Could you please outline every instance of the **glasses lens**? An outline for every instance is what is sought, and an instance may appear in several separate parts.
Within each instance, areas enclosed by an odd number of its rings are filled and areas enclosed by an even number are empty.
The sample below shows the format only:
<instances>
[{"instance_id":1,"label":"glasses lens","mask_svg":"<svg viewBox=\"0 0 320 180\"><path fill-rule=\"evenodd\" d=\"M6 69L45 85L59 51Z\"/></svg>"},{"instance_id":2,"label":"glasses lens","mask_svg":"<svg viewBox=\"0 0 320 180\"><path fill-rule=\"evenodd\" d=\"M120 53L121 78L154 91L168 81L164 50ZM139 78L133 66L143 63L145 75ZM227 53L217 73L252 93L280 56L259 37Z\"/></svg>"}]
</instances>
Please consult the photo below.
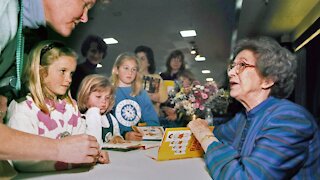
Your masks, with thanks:
<instances>
[{"instance_id":1,"label":"glasses lens","mask_svg":"<svg viewBox=\"0 0 320 180\"><path fill-rule=\"evenodd\" d=\"M228 67L227 71L229 72L230 71L235 67L235 64L233 63L231 64L229 64Z\"/></svg>"}]
</instances>

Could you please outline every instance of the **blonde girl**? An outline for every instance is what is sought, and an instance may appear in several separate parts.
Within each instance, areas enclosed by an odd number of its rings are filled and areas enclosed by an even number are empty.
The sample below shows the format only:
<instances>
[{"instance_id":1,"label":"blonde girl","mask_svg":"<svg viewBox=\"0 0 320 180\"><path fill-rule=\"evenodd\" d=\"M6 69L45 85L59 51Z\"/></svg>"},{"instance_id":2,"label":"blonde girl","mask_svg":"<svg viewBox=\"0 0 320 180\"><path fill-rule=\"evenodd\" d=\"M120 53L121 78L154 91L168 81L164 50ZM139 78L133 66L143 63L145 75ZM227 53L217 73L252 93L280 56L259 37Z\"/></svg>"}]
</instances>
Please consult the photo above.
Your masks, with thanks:
<instances>
[{"instance_id":1,"label":"blonde girl","mask_svg":"<svg viewBox=\"0 0 320 180\"><path fill-rule=\"evenodd\" d=\"M157 114L149 97L146 91L142 89L142 81L141 76L139 72L139 63L138 59L134 54L130 53L123 53L118 56L113 66L112 73L112 82L116 89L116 94L115 105L113 109L113 112L119 123L120 131L123 136L127 140L142 140L142 133L132 131L134 130L131 128L139 123L145 123L148 125L159 125L159 120Z\"/></svg>"},{"instance_id":2,"label":"blonde girl","mask_svg":"<svg viewBox=\"0 0 320 180\"><path fill-rule=\"evenodd\" d=\"M85 77L80 85L79 91L77 96L79 109L81 113L85 113L86 122L87 126L87 134L95 136L101 146L103 142L119 143L123 143L125 141L120 134L119 127L118 123L116 119L110 112L114 104L114 95L115 91L111 83L108 78L102 75L94 74Z\"/></svg>"},{"instance_id":3,"label":"blonde girl","mask_svg":"<svg viewBox=\"0 0 320 180\"><path fill-rule=\"evenodd\" d=\"M75 52L60 42L49 41L45 41L38 44L31 52L25 67L24 76L24 80L30 92L25 98L18 101L13 100L9 105L8 114L9 120L8 125L15 129L33 134L50 138L57 139L72 135L85 133L85 124L80 115L77 105L70 95L69 89L72 79L71 77L76 67L77 56ZM72 168L72 165L61 162L47 161L13 161L15 167L21 171L43 171L62 170ZM99 162L104 163L108 163L108 158L107 154L102 152L100 155Z\"/></svg>"}]
</instances>

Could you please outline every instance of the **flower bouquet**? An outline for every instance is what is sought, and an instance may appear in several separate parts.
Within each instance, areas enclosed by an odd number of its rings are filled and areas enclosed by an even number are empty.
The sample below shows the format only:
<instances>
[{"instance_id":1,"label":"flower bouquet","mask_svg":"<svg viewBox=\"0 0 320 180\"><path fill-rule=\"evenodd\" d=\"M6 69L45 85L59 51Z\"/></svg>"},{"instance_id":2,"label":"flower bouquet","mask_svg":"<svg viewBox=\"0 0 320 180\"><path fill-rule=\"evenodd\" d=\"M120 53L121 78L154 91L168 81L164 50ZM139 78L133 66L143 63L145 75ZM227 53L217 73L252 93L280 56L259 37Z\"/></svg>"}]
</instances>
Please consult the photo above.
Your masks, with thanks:
<instances>
[{"instance_id":1,"label":"flower bouquet","mask_svg":"<svg viewBox=\"0 0 320 180\"><path fill-rule=\"evenodd\" d=\"M204 118L204 110L209 107L213 113L216 114L222 115L227 113L227 109L230 102L229 92L223 89L224 88L219 89L215 81L210 81L203 85L198 81L194 81L190 87L182 87L178 93L177 92L173 98L173 102L175 103L174 109L175 108L180 118L183 116L191 116L195 115L197 117Z\"/></svg>"}]
</instances>

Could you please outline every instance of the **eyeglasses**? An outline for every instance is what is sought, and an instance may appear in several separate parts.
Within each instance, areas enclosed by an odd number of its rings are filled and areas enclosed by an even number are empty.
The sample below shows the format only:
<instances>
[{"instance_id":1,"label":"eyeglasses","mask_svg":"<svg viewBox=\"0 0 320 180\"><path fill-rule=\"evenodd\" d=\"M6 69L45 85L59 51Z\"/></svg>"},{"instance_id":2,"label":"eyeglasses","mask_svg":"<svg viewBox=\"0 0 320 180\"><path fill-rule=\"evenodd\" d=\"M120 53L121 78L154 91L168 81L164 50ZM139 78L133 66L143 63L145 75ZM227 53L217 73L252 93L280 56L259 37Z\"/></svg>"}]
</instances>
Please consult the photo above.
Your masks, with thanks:
<instances>
[{"instance_id":1,"label":"eyeglasses","mask_svg":"<svg viewBox=\"0 0 320 180\"><path fill-rule=\"evenodd\" d=\"M251 65L244 62L238 62L240 63L235 63L229 64L227 72L228 70L228 72L231 71L234 67L236 72L238 74L239 74L243 72L245 68L250 67L255 68L253 67L257 67L255 65Z\"/></svg>"}]
</instances>

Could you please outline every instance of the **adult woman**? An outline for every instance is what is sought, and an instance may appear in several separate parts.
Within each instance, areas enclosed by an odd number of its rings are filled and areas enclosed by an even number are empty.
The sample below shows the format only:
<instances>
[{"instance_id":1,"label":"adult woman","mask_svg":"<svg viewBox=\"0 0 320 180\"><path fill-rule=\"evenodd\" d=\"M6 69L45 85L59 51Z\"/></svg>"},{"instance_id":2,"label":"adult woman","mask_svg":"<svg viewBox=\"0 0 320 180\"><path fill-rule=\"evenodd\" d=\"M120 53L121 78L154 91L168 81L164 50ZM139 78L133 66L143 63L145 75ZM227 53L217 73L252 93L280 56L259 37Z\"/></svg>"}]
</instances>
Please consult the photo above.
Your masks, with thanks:
<instances>
[{"instance_id":1,"label":"adult woman","mask_svg":"<svg viewBox=\"0 0 320 180\"><path fill-rule=\"evenodd\" d=\"M320 168L319 164L320 146L319 130L315 121L311 115L303 108L296 104L282 98L288 97L294 88L294 83L296 63L295 57L287 50L270 38L262 37L254 39L246 39L239 42L236 46L234 51L236 56L233 62L228 69L228 73L230 84L230 95L240 102L246 108L241 112L237 113L235 117L226 123L216 127L213 134L202 120L198 119L189 123L191 130L199 141L206 152L205 159L206 163L211 175L215 179L227 179L232 178L239 179L310 179L313 177L319 177Z\"/></svg>"},{"instance_id":2,"label":"adult woman","mask_svg":"<svg viewBox=\"0 0 320 180\"><path fill-rule=\"evenodd\" d=\"M159 75L164 79L162 80L176 80L177 78L177 74L185 69L185 64L184 57L183 53L179 50L174 50L176 51L171 52L168 58L167 59L166 64L167 70Z\"/></svg>"},{"instance_id":3,"label":"adult woman","mask_svg":"<svg viewBox=\"0 0 320 180\"><path fill-rule=\"evenodd\" d=\"M75 72L72 79L71 89L71 93L73 98L76 98L77 92L81 82L87 75L93 74L97 74L96 70L99 63L101 63L107 54L107 49L108 47L101 37L94 35L89 35L83 42L81 47L81 51L82 55L86 58L86 61L80 64L78 64Z\"/></svg>"},{"instance_id":4,"label":"adult woman","mask_svg":"<svg viewBox=\"0 0 320 180\"><path fill-rule=\"evenodd\" d=\"M159 74L155 74L155 68L154 56L153 52L151 48L146 46L138 46L135 50L135 54L136 54L140 61L140 71L143 76L143 83L145 87L157 113L159 114L160 104L166 101L168 97L167 91L164 85L163 86L163 81L160 75Z\"/></svg>"},{"instance_id":5,"label":"adult woman","mask_svg":"<svg viewBox=\"0 0 320 180\"><path fill-rule=\"evenodd\" d=\"M159 74L163 80L175 81L178 80L178 74L184 71L185 70L185 66L184 55L180 50L173 50L175 51L171 52L167 59L166 64L166 68L168 69L164 72ZM166 127L172 127L172 125L167 125L171 123L169 122L177 119L177 116L174 108L173 108L171 103L167 101L161 105L160 120L162 125ZM170 87L173 88L175 87Z\"/></svg>"}]
</instances>

